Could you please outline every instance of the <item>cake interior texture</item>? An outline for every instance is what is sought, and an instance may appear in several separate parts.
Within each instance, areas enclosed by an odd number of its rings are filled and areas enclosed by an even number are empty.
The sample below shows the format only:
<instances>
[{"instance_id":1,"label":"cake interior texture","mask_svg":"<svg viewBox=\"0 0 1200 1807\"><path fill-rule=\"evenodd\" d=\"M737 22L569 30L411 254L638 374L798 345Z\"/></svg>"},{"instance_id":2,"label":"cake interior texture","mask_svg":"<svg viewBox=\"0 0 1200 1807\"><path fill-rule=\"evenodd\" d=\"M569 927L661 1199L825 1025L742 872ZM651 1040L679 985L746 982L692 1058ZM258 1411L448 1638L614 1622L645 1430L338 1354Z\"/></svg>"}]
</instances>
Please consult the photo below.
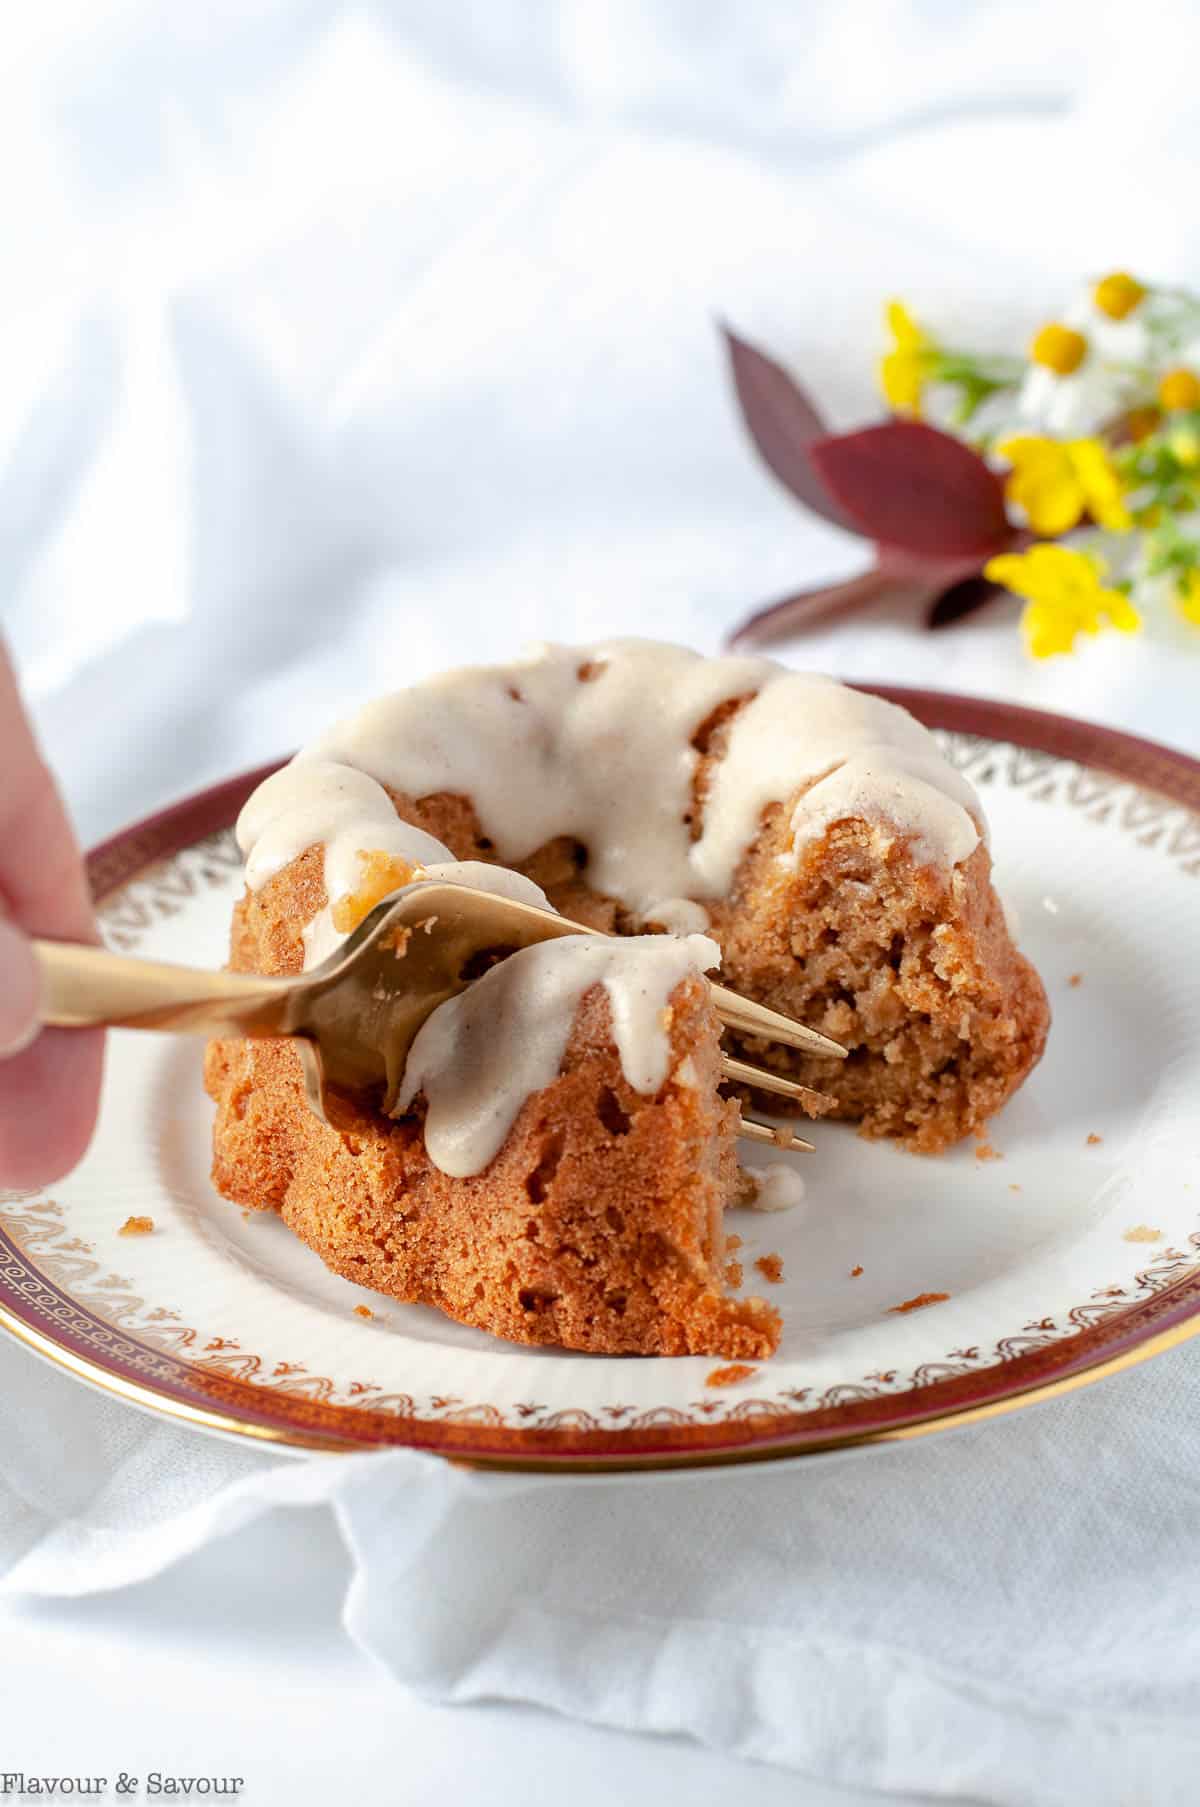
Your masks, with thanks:
<instances>
[{"instance_id":1,"label":"cake interior texture","mask_svg":"<svg viewBox=\"0 0 1200 1807\"><path fill-rule=\"evenodd\" d=\"M729 1296L721 1214L752 1190L737 1164L738 1103L719 1083L719 1024L699 973L677 985L665 1014L671 1051L666 1080L653 1096L632 1089L615 1050L610 1002L598 986L580 998L558 1078L525 1100L499 1152L483 1172L455 1179L434 1166L423 1139L424 1100L393 1121L371 1099L333 1095L328 1126L306 1110L295 1053L284 1044L223 1041L209 1048L206 1082L217 1104L214 1175L221 1192L245 1205L276 1210L334 1270L397 1298L435 1305L452 1317L513 1340L607 1353L699 1353L760 1360L777 1345L779 1316L765 1300ZM989 848L966 814L952 856L935 857L919 834L905 831L862 783L798 837L800 813L827 775L816 769L763 804L721 894L704 896L702 916L722 952L721 982L829 1034L849 1050L845 1063L750 1039L739 1052L831 1095L834 1114L918 1153L935 1154L985 1126L1040 1058L1050 1020L1043 986L1013 942L992 880ZM598 931L620 935L678 926L596 884L592 846L561 832L513 858L465 789L407 790L374 773L387 810L461 860L511 867L536 884L558 911ZM249 888L235 911L231 955L236 969L299 972L323 911L341 934L414 868L367 843L358 849L356 890L331 897L324 846L306 845ZM749 683L690 724L682 835L695 846L706 833L733 736L758 693ZM593 663L578 654L581 682Z\"/></svg>"}]
</instances>

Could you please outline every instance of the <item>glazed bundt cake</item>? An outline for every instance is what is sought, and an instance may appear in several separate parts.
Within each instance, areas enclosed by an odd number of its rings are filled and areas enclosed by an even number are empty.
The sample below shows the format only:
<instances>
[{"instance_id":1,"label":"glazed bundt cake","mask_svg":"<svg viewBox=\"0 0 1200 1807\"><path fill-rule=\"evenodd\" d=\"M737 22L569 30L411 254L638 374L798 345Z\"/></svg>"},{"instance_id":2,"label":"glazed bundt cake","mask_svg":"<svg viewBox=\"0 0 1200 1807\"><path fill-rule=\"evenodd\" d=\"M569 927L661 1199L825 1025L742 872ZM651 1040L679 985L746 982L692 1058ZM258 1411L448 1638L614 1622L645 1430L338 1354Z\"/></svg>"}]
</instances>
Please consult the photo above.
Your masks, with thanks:
<instances>
[{"instance_id":1,"label":"glazed bundt cake","mask_svg":"<svg viewBox=\"0 0 1200 1807\"><path fill-rule=\"evenodd\" d=\"M832 1096L834 1113L919 1152L935 1153L984 1125L1039 1059L1049 1020L1043 987L1013 943L992 884L983 816L973 790L905 711L822 678L749 657L712 659L652 642L620 641L585 649L542 647L509 666L455 671L370 705L261 785L238 821L248 884L233 921L232 965L276 974L318 964L382 896L419 875L482 885L555 908L605 935L569 937L512 954L432 1016L414 1043L393 1117L373 1098L332 1093L326 1125L306 1109L295 1051L285 1043L224 1040L210 1046L206 1081L217 1106L214 1179L239 1204L274 1209L340 1274L514 1340L596 1351L764 1357L777 1343L779 1316L765 1301L727 1296L722 1211L755 1191L736 1159L739 1106L720 1090L718 1024L702 973L720 963L721 982L831 1035L850 1051L844 1063L750 1041L746 1054Z\"/></svg>"}]
</instances>

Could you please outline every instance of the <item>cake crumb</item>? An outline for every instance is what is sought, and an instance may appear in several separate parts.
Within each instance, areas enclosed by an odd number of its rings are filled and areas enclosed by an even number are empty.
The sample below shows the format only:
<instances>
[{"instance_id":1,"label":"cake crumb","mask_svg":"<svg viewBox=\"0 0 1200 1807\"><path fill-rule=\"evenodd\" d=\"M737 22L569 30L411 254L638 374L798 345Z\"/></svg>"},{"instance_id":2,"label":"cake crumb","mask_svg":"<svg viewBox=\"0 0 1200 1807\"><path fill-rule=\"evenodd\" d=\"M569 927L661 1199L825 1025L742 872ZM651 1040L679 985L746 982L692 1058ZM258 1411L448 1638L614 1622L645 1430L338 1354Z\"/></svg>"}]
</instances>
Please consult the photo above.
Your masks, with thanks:
<instances>
[{"instance_id":1,"label":"cake crumb","mask_svg":"<svg viewBox=\"0 0 1200 1807\"><path fill-rule=\"evenodd\" d=\"M1014 1182L1009 1184L1009 1190L1015 1193L1020 1193L1022 1189L1021 1185Z\"/></svg>"},{"instance_id":2,"label":"cake crumb","mask_svg":"<svg viewBox=\"0 0 1200 1807\"><path fill-rule=\"evenodd\" d=\"M728 1288L735 1290L741 1287L743 1280L743 1268L740 1262L735 1259L726 1263L725 1270L725 1283Z\"/></svg>"},{"instance_id":3,"label":"cake crumb","mask_svg":"<svg viewBox=\"0 0 1200 1807\"><path fill-rule=\"evenodd\" d=\"M1123 1239L1130 1243L1152 1243L1162 1239L1163 1231L1144 1225L1136 1225L1124 1232Z\"/></svg>"},{"instance_id":4,"label":"cake crumb","mask_svg":"<svg viewBox=\"0 0 1200 1807\"><path fill-rule=\"evenodd\" d=\"M152 1233L156 1227L153 1217L146 1215L131 1215L123 1223L118 1233L122 1236L146 1235Z\"/></svg>"},{"instance_id":5,"label":"cake crumb","mask_svg":"<svg viewBox=\"0 0 1200 1807\"><path fill-rule=\"evenodd\" d=\"M1104 1138L1099 1134L1091 1131L1086 1138L1086 1146L1097 1146L1102 1144Z\"/></svg>"},{"instance_id":6,"label":"cake crumb","mask_svg":"<svg viewBox=\"0 0 1200 1807\"><path fill-rule=\"evenodd\" d=\"M241 1214L244 1222L250 1222L255 1214L250 1209L244 1209Z\"/></svg>"},{"instance_id":7,"label":"cake crumb","mask_svg":"<svg viewBox=\"0 0 1200 1807\"><path fill-rule=\"evenodd\" d=\"M855 1265L850 1271L850 1277L860 1277L864 1271L862 1265Z\"/></svg>"},{"instance_id":8,"label":"cake crumb","mask_svg":"<svg viewBox=\"0 0 1200 1807\"><path fill-rule=\"evenodd\" d=\"M743 1165L743 1174L753 1183L754 1191L749 1201L750 1209L763 1212L794 1209L804 1203L806 1189L804 1179L792 1166L778 1163L770 1166Z\"/></svg>"},{"instance_id":9,"label":"cake crumb","mask_svg":"<svg viewBox=\"0 0 1200 1807\"><path fill-rule=\"evenodd\" d=\"M1079 988L1083 981L1083 975L1080 971L1070 974L1068 981L1068 985L1072 988Z\"/></svg>"},{"instance_id":10,"label":"cake crumb","mask_svg":"<svg viewBox=\"0 0 1200 1807\"><path fill-rule=\"evenodd\" d=\"M726 1238L725 1247L726 1253L731 1255L743 1246L743 1238L737 1234L731 1234Z\"/></svg>"},{"instance_id":11,"label":"cake crumb","mask_svg":"<svg viewBox=\"0 0 1200 1807\"><path fill-rule=\"evenodd\" d=\"M893 1314L902 1315L941 1302L947 1301L952 1296L944 1292L923 1292L888 1310Z\"/></svg>"},{"instance_id":12,"label":"cake crumb","mask_svg":"<svg viewBox=\"0 0 1200 1807\"><path fill-rule=\"evenodd\" d=\"M757 1370L752 1366L742 1363L733 1363L713 1370L706 1377L705 1385L710 1388L733 1386L753 1376Z\"/></svg>"},{"instance_id":13,"label":"cake crumb","mask_svg":"<svg viewBox=\"0 0 1200 1807\"><path fill-rule=\"evenodd\" d=\"M979 1141L975 1149L975 1158L981 1162L991 1162L1000 1160L1004 1158L1001 1152L996 1149L989 1141Z\"/></svg>"},{"instance_id":14,"label":"cake crumb","mask_svg":"<svg viewBox=\"0 0 1200 1807\"><path fill-rule=\"evenodd\" d=\"M368 1320L373 1319L375 1315L371 1308L363 1304L359 1304L354 1307L355 1316Z\"/></svg>"},{"instance_id":15,"label":"cake crumb","mask_svg":"<svg viewBox=\"0 0 1200 1807\"><path fill-rule=\"evenodd\" d=\"M756 1259L754 1265L767 1281L774 1283L781 1283L783 1276L783 1258L777 1253L769 1253Z\"/></svg>"}]
</instances>

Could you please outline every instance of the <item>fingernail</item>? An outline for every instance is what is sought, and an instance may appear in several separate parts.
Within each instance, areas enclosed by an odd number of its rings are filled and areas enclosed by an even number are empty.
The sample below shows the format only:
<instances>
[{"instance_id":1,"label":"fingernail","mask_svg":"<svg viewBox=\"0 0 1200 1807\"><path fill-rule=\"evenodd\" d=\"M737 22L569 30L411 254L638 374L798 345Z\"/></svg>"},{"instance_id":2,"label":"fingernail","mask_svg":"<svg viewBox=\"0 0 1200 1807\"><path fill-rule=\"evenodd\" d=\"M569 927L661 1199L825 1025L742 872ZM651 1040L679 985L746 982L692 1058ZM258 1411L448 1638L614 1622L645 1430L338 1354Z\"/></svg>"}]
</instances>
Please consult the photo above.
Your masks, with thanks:
<instances>
[{"instance_id":1,"label":"fingernail","mask_svg":"<svg viewBox=\"0 0 1200 1807\"><path fill-rule=\"evenodd\" d=\"M41 1027L39 1013L40 983L38 969L28 939L8 922L0 919L0 1059L9 1058L21 1052L35 1040Z\"/></svg>"}]
</instances>

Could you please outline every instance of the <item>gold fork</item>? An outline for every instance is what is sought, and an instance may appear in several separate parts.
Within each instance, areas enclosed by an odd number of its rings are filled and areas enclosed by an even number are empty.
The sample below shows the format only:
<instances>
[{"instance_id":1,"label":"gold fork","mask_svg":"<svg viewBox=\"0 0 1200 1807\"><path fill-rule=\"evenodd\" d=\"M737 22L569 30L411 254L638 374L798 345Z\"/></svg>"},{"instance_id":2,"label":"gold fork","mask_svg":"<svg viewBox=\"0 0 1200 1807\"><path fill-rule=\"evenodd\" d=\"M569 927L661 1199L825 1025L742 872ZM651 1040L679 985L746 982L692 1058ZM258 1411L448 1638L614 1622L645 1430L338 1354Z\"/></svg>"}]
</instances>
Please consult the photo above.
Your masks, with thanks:
<instances>
[{"instance_id":1,"label":"gold fork","mask_svg":"<svg viewBox=\"0 0 1200 1807\"><path fill-rule=\"evenodd\" d=\"M42 974L42 1022L51 1027L107 1026L257 1037L292 1037L301 1059L307 1104L325 1122L324 1084L359 1089L384 1082L384 1109L393 1103L413 1039L433 1009L468 986L486 958L567 934L594 932L558 914L466 886L427 880L410 884L381 901L331 956L313 970L292 977L205 970L136 959L89 946L43 941L34 943ZM840 1044L766 1007L710 982L715 1008L727 1027L825 1056L846 1057ZM820 1107L822 1095L768 1070L722 1054L721 1073L730 1080ZM811 1152L812 1144L783 1129L743 1117L740 1132L750 1139Z\"/></svg>"}]
</instances>

